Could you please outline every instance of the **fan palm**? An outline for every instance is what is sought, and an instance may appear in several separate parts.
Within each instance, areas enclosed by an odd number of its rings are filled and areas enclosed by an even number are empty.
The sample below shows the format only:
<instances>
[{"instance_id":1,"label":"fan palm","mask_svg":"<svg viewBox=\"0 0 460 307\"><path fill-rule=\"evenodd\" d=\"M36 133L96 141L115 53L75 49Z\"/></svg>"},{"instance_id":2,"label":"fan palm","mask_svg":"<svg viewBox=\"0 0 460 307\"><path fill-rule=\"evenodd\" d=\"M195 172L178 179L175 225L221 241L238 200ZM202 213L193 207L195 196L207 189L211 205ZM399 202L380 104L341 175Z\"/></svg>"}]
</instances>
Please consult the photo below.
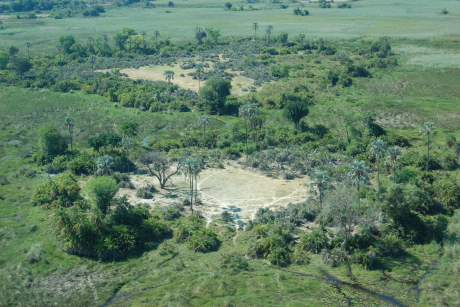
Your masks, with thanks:
<instances>
[{"instance_id":1,"label":"fan palm","mask_svg":"<svg viewBox=\"0 0 460 307\"><path fill-rule=\"evenodd\" d=\"M201 162L199 159L195 158L186 158L182 163L182 170L184 175L187 180L188 177L189 181L190 193L190 203L192 214L193 212L193 200L194 192L196 194L196 183L198 175L201 170ZM196 196L195 197L196 200Z\"/></svg>"},{"instance_id":2,"label":"fan palm","mask_svg":"<svg viewBox=\"0 0 460 307\"><path fill-rule=\"evenodd\" d=\"M199 91L200 89L201 74L203 71L203 64L197 64L196 67L196 72L199 83Z\"/></svg>"},{"instance_id":3,"label":"fan palm","mask_svg":"<svg viewBox=\"0 0 460 307\"><path fill-rule=\"evenodd\" d=\"M395 183L395 172L397 160L399 160L403 152L401 148L398 146L394 146L387 149L387 159L391 164L392 162L394 176L393 177Z\"/></svg>"},{"instance_id":4,"label":"fan palm","mask_svg":"<svg viewBox=\"0 0 460 307\"><path fill-rule=\"evenodd\" d=\"M427 135L427 141L428 139L427 148L428 148L427 155L427 165L426 170L429 171L429 160L430 140L430 135L435 136L437 132L434 130L436 129L434 123L430 122L425 122L421 127L420 134L423 136Z\"/></svg>"},{"instance_id":5,"label":"fan palm","mask_svg":"<svg viewBox=\"0 0 460 307\"><path fill-rule=\"evenodd\" d=\"M247 120L256 114L260 113L259 112L257 104L248 104L239 108L239 115L240 117L244 117L245 121L246 133L246 161L248 158L248 133Z\"/></svg>"},{"instance_id":6,"label":"fan palm","mask_svg":"<svg viewBox=\"0 0 460 307\"><path fill-rule=\"evenodd\" d=\"M203 115L198 118L198 124L203 125L204 133L204 145L206 141L205 136L205 129L207 125L210 125L210 117L205 115Z\"/></svg>"},{"instance_id":7,"label":"fan palm","mask_svg":"<svg viewBox=\"0 0 460 307\"><path fill-rule=\"evenodd\" d=\"M96 160L96 165L98 169L98 171L96 171L100 174L109 174L111 173L111 169L114 165L114 160L111 156L107 155L106 155L99 157L97 161Z\"/></svg>"},{"instance_id":8,"label":"fan palm","mask_svg":"<svg viewBox=\"0 0 460 307\"><path fill-rule=\"evenodd\" d=\"M71 152L73 156L73 150L72 133L72 129L74 126L74 122L72 118L68 116L64 118L64 125L67 129L68 128L70 138Z\"/></svg>"},{"instance_id":9,"label":"fan palm","mask_svg":"<svg viewBox=\"0 0 460 307\"><path fill-rule=\"evenodd\" d=\"M312 180L311 185L309 185L313 188L317 188L319 194L320 206L321 208L322 206L322 198L324 194L324 190L326 189L329 182L330 182L330 178L327 174L327 172L313 172L310 179Z\"/></svg>"},{"instance_id":10,"label":"fan palm","mask_svg":"<svg viewBox=\"0 0 460 307\"><path fill-rule=\"evenodd\" d=\"M348 174L348 178L357 189L358 193L358 213L359 215L360 200L360 196L359 194L361 183L365 184L370 181L369 180L368 174L370 170L369 168L365 166L364 161L358 161L356 160L349 164L350 168L350 172Z\"/></svg>"},{"instance_id":11,"label":"fan palm","mask_svg":"<svg viewBox=\"0 0 460 307\"><path fill-rule=\"evenodd\" d=\"M387 144L385 141L381 140L377 140L373 141L370 148L370 152L371 154L376 156L377 160L378 172L378 188L380 191L380 158L384 157L387 150Z\"/></svg>"},{"instance_id":12,"label":"fan palm","mask_svg":"<svg viewBox=\"0 0 460 307\"><path fill-rule=\"evenodd\" d=\"M25 45L27 49L29 60L30 58L30 47L33 45L29 42L26 42Z\"/></svg>"},{"instance_id":13,"label":"fan palm","mask_svg":"<svg viewBox=\"0 0 460 307\"><path fill-rule=\"evenodd\" d=\"M134 143L132 139L127 137L123 137L121 143L122 147L126 150L127 170L129 174L129 149L133 147L134 145Z\"/></svg>"},{"instance_id":14,"label":"fan palm","mask_svg":"<svg viewBox=\"0 0 460 307\"><path fill-rule=\"evenodd\" d=\"M171 79L174 79L174 72L169 70L168 70L164 72L165 79L168 81L168 85L170 85Z\"/></svg>"},{"instance_id":15,"label":"fan palm","mask_svg":"<svg viewBox=\"0 0 460 307\"><path fill-rule=\"evenodd\" d=\"M254 30L255 31L254 40L256 39L256 32L258 28L258 23L253 23L252 27Z\"/></svg>"}]
</instances>

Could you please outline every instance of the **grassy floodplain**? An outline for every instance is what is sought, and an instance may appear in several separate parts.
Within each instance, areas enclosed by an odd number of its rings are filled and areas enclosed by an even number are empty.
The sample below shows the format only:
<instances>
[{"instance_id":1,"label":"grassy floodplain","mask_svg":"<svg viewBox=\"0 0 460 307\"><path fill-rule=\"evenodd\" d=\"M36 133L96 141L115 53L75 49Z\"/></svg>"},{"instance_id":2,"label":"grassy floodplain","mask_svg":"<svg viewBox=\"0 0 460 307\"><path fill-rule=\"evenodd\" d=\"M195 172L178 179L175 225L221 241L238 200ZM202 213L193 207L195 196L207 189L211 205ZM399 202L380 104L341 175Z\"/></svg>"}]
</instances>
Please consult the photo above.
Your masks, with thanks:
<instances>
[{"instance_id":1,"label":"grassy floodplain","mask_svg":"<svg viewBox=\"0 0 460 307\"><path fill-rule=\"evenodd\" d=\"M437 183L459 182L458 156L446 146L447 136L460 140L460 56L459 29L460 1L357 1L348 9L319 9L317 3L302 3L311 16L294 16L292 10L300 4L286 3L290 8L280 9L278 3L231 2L235 7L252 5L257 11L223 11L224 1L176 1L174 7L167 7L167 1L154 1L155 8L145 9L139 4L123 7L108 7L100 18L75 17L57 20L44 17L28 20L0 14L5 29L0 31L0 49L7 50L12 45L20 47L20 56L26 56L25 41L32 42L31 55L35 60L47 55L53 60L57 59L55 47L59 36L69 33L84 45L89 37L112 36L127 27L146 32L147 41L152 42L155 29L175 44L195 44L194 27L220 29L223 41L231 41L253 35L252 23L257 22L260 41L266 26L273 25L272 38L286 31L291 42L298 34L304 34L306 43L323 39L337 51L347 51L355 63L366 62L355 50L369 47L372 41L384 36L390 37L392 56L398 64L386 67L369 67L369 77L352 77L352 86L334 86L325 81L330 71L342 71L344 66L335 56L303 51L269 57L277 65L288 64L291 69L288 76L260 84L260 91L230 98L240 106L257 100L264 126L255 137L263 139L264 149L250 140L252 166L245 164L244 119L235 114L214 114L193 98L186 111L172 108L156 111L123 105L124 101L109 101L108 91L97 94L83 88L61 92L52 87L24 86L11 68L3 70L12 77L0 85L0 306L373 306L458 306L459 231L458 194L453 195L449 204L440 198L444 188ZM62 119L70 114L75 122L73 138L77 156L89 150L96 160L103 153L88 148L87 139L103 133L120 133L123 121L140 123L131 160L141 169L138 154L154 148L168 151L171 156L186 148L206 161L206 167L237 167L272 180L289 180L288 175L305 178L304 189L309 190L308 180L314 171L326 169L337 183L344 182L351 160L363 158L370 167L370 182L361 194L366 209L376 198L376 163L368 153L369 139L357 132L368 131L364 122L357 124L351 143L345 141L348 133L339 114L332 111L340 108L362 114L374 113L375 120L388 134L400 136L408 142L396 171L399 185L419 184L432 201L431 207L419 215L428 220L439 218L418 234L404 233L405 227L391 224L398 236L392 253L385 253L384 222L375 232L357 228L355 234L373 239L372 244L379 248L374 269L366 266L362 258L373 250L356 243L348 261L330 265L322 253L299 251L301 238L318 226L317 222L303 220L290 235L291 263L276 263L268 257L245 257L262 240L275 237L270 222L261 222L252 230L244 231L219 213L202 219L195 219L186 205L175 218L167 218L166 204L185 200L176 195L174 185L154 192L150 214L171 229L171 234L156 239L147 247L116 259L101 259L68 253L55 235L57 210L47 206L32 206L31 200L37 188L58 181L59 173L70 172L68 165L50 176L50 163L37 162L36 155L41 151L38 129L51 123L68 140ZM283 115L284 109L270 106L269 101L278 99L280 93L299 93L308 94L309 114L302 122L308 126L325 125L332 144L340 140L345 148L329 147L327 141L304 128L310 141L295 141L298 130ZM188 241L177 239L181 229L207 229L217 235L216 246L205 252L194 252ZM421 122L434 122L438 133L431 141L430 153L440 165L431 172L436 183L427 184L423 161L428 141L419 133ZM265 159L257 153L273 149L280 157L292 147L302 155L279 162L285 171L276 173L270 164L268 172L259 166ZM68 60L65 79L75 81L82 70L89 87L95 79L85 58L79 62ZM82 196L89 198L85 186L97 175L91 171L71 177L82 187ZM198 116L205 114L211 117L207 132L213 139L203 145ZM142 84L113 73L122 92L124 86L143 92ZM382 185L390 185L393 177L391 165L382 162ZM339 238L329 226L327 250L336 250ZM172 56L174 60L160 59L159 67L183 64L187 59ZM262 53L229 57L235 62L254 57L262 67ZM165 82L146 84L166 88L158 97L169 96ZM120 66L129 67L129 59L137 60L144 55L133 54ZM60 79L58 66L53 64L49 74ZM309 192L314 202L309 208L319 209L317 195ZM415 173L409 182L403 181L403 171ZM195 207L203 212L212 211L206 203ZM448 156L456 161L454 167L445 167ZM40 74L34 67L24 79ZM272 42L271 47L281 50L286 46ZM108 148L105 152L116 155L118 148ZM187 139L198 140L192 145L183 145ZM425 235L431 240L413 241ZM74 158L67 152L64 156L70 161ZM293 170L297 162L303 171ZM273 206L284 214L283 206ZM439 14L445 7L450 14Z\"/></svg>"}]
</instances>

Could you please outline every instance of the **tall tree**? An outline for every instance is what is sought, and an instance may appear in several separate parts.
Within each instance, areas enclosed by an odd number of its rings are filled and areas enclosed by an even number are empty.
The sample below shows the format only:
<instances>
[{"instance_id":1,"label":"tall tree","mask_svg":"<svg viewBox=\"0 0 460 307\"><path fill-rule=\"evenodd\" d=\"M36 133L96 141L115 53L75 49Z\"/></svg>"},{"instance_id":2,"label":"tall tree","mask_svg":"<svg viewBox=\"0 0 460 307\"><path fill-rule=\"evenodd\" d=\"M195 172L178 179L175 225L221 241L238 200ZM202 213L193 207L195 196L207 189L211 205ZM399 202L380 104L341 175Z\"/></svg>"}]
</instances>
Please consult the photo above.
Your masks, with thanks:
<instances>
[{"instance_id":1,"label":"tall tree","mask_svg":"<svg viewBox=\"0 0 460 307\"><path fill-rule=\"evenodd\" d=\"M92 75L94 75L94 64L96 63L97 57L94 55L90 55L88 59L88 61L89 61L91 65Z\"/></svg>"},{"instance_id":2,"label":"tall tree","mask_svg":"<svg viewBox=\"0 0 460 307\"><path fill-rule=\"evenodd\" d=\"M87 40L88 51L91 53L94 53L93 40L93 38L92 37L88 37Z\"/></svg>"},{"instance_id":3,"label":"tall tree","mask_svg":"<svg viewBox=\"0 0 460 307\"><path fill-rule=\"evenodd\" d=\"M217 45L218 39L221 36L220 31L221 30L216 30L212 28L208 28L207 27L206 32L210 34L209 35L214 41Z\"/></svg>"},{"instance_id":4,"label":"tall tree","mask_svg":"<svg viewBox=\"0 0 460 307\"><path fill-rule=\"evenodd\" d=\"M226 97L231 93L230 91L232 87L231 81L218 76L213 76L208 79L203 87L199 90L200 97L206 101L212 112L216 112L220 114L220 112L224 109Z\"/></svg>"},{"instance_id":5,"label":"tall tree","mask_svg":"<svg viewBox=\"0 0 460 307\"><path fill-rule=\"evenodd\" d=\"M190 203L192 214L193 212L193 203L194 195L196 200L196 189L197 183L196 183L198 175L201 170L201 161L197 158L186 158L182 163L182 167L183 173L186 179L188 178L189 180L190 194Z\"/></svg>"},{"instance_id":6,"label":"tall tree","mask_svg":"<svg viewBox=\"0 0 460 307\"><path fill-rule=\"evenodd\" d=\"M395 176L396 164L397 162L400 158L403 152L401 148L398 146L394 146L387 149L387 159L391 164L392 162L394 176L393 177L395 183Z\"/></svg>"},{"instance_id":7,"label":"tall tree","mask_svg":"<svg viewBox=\"0 0 460 307\"><path fill-rule=\"evenodd\" d=\"M273 29L274 28L270 25L266 28L265 32L266 36L265 34L265 45L267 42L267 37L269 42L270 40L270 36Z\"/></svg>"},{"instance_id":8,"label":"tall tree","mask_svg":"<svg viewBox=\"0 0 460 307\"><path fill-rule=\"evenodd\" d=\"M345 238L342 247L343 251L347 249L348 240L358 224L363 223L371 226L377 219L377 210L371 208L363 216L360 212L359 205L357 207L353 194L354 194L350 187L344 185L339 187L325 197L325 204L317 218L318 221L331 220L333 225L340 231L344 232Z\"/></svg>"},{"instance_id":9,"label":"tall tree","mask_svg":"<svg viewBox=\"0 0 460 307\"><path fill-rule=\"evenodd\" d=\"M210 124L210 117L205 115L203 115L198 118L198 124L203 125L204 137L204 146L206 146L205 132L206 126Z\"/></svg>"},{"instance_id":10,"label":"tall tree","mask_svg":"<svg viewBox=\"0 0 460 307\"><path fill-rule=\"evenodd\" d=\"M387 144L385 141L381 140L374 140L371 145L370 149L370 153L376 157L377 158L378 170L378 189L380 192L380 158L384 157L386 153L387 149Z\"/></svg>"},{"instance_id":11,"label":"tall tree","mask_svg":"<svg viewBox=\"0 0 460 307\"><path fill-rule=\"evenodd\" d=\"M28 55L29 60L30 58L30 49L32 45L30 42L26 42L25 45L27 49Z\"/></svg>"},{"instance_id":12,"label":"tall tree","mask_svg":"<svg viewBox=\"0 0 460 307\"><path fill-rule=\"evenodd\" d=\"M245 135L246 149L246 161L248 158L248 126L247 121L254 115L259 113L258 106L257 104L253 103L251 104L244 105L239 108L239 116L244 118L245 119L246 137Z\"/></svg>"},{"instance_id":13,"label":"tall tree","mask_svg":"<svg viewBox=\"0 0 460 307\"><path fill-rule=\"evenodd\" d=\"M437 133L434 123L430 122L425 122L421 127L420 134L423 136L427 135L427 163L426 170L429 171L429 160L430 142L430 136L432 136L434 137Z\"/></svg>"},{"instance_id":14,"label":"tall tree","mask_svg":"<svg viewBox=\"0 0 460 307\"><path fill-rule=\"evenodd\" d=\"M62 56L62 52L64 49L63 45L57 45L56 48L58 50L59 56L59 64L61 68L61 77L63 78Z\"/></svg>"},{"instance_id":15,"label":"tall tree","mask_svg":"<svg viewBox=\"0 0 460 307\"><path fill-rule=\"evenodd\" d=\"M197 26L194 30L195 30L195 38L197 39L198 43L198 44L202 44L203 42L203 37L204 39L207 35L206 32L202 30L203 29Z\"/></svg>"},{"instance_id":16,"label":"tall tree","mask_svg":"<svg viewBox=\"0 0 460 307\"><path fill-rule=\"evenodd\" d=\"M160 37L160 32L157 30L155 30L154 33L155 40L158 40L159 35Z\"/></svg>"},{"instance_id":17,"label":"tall tree","mask_svg":"<svg viewBox=\"0 0 460 307\"><path fill-rule=\"evenodd\" d=\"M168 81L168 85L172 84L171 83L171 79L174 79L174 72L170 70L168 70L164 72L165 79Z\"/></svg>"},{"instance_id":18,"label":"tall tree","mask_svg":"<svg viewBox=\"0 0 460 307\"><path fill-rule=\"evenodd\" d=\"M364 161L358 161L356 160L349 164L350 170L348 174L348 178L357 189L358 195L358 215L359 213L360 201L360 197L359 193L360 191L361 183L365 184L370 181L369 180L368 174L370 170L369 168L365 166Z\"/></svg>"},{"instance_id":19,"label":"tall tree","mask_svg":"<svg viewBox=\"0 0 460 307\"><path fill-rule=\"evenodd\" d=\"M296 128L299 129L301 119L309 114L309 110L307 105L302 101L298 100L299 101L292 101L287 104L284 109L283 114L284 117L293 122Z\"/></svg>"},{"instance_id":20,"label":"tall tree","mask_svg":"<svg viewBox=\"0 0 460 307\"><path fill-rule=\"evenodd\" d=\"M72 156L73 154L73 149L72 134L72 130L74 126L74 122L72 118L68 116L64 118L64 126L69 129L68 130L70 139L71 151Z\"/></svg>"},{"instance_id":21,"label":"tall tree","mask_svg":"<svg viewBox=\"0 0 460 307\"><path fill-rule=\"evenodd\" d=\"M254 40L256 40L256 32L258 28L258 23L253 23L252 27L254 30L255 31Z\"/></svg>"},{"instance_id":22,"label":"tall tree","mask_svg":"<svg viewBox=\"0 0 460 307\"><path fill-rule=\"evenodd\" d=\"M12 57L13 57L19 53L19 49L17 47L13 46L11 46L8 50L9 51L9 55Z\"/></svg>"},{"instance_id":23,"label":"tall tree","mask_svg":"<svg viewBox=\"0 0 460 307\"><path fill-rule=\"evenodd\" d=\"M310 178L312 182L311 183L311 188L315 188L318 190L319 196L320 206L322 209L322 202L324 194L324 190L327 189L328 185L330 181L330 177L327 174L327 172L313 172Z\"/></svg>"},{"instance_id":24,"label":"tall tree","mask_svg":"<svg viewBox=\"0 0 460 307\"><path fill-rule=\"evenodd\" d=\"M200 90L201 74L203 71L203 64L199 63L200 64L196 64L196 72L199 83L199 88L198 92Z\"/></svg>"},{"instance_id":25,"label":"tall tree","mask_svg":"<svg viewBox=\"0 0 460 307\"><path fill-rule=\"evenodd\" d=\"M167 182L173 175L177 174L180 170L182 165L181 160L175 157L169 157L165 154L161 152L153 151L151 152L144 153L139 156L137 161L148 169L150 173L158 179L161 188L164 189Z\"/></svg>"},{"instance_id":26,"label":"tall tree","mask_svg":"<svg viewBox=\"0 0 460 307\"><path fill-rule=\"evenodd\" d=\"M135 143L134 142L131 138L127 137L123 137L121 143L122 147L126 150L127 171L129 174L129 163L130 165L129 158L129 150L133 147Z\"/></svg>"}]
</instances>

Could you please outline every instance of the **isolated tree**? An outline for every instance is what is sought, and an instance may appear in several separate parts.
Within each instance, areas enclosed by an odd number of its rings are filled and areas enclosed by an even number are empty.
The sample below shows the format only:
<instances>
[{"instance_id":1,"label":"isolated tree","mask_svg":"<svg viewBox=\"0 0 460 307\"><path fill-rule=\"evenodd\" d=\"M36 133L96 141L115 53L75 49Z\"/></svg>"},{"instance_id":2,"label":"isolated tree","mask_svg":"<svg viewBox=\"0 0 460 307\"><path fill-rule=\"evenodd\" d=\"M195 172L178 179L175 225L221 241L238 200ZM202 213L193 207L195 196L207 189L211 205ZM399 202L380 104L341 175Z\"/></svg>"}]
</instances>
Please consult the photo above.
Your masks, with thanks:
<instances>
[{"instance_id":1,"label":"isolated tree","mask_svg":"<svg viewBox=\"0 0 460 307\"><path fill-rule=\"evenodd\" d=\"M209 35L214 41L217 45L218 39L221 36L220 31L221 30L216 30L212 28L206 28L206 31Z\"/></svg>"},{"instance_id":2,"label":"isolated tree","mask_svg":"<svg viewBox=\"0 0 460 307\"><path fill-rule=\"evenodd\" d=\"M206 32L201 29L201 28L197 26L194 30L195 30L195 38L197 39L198 43L198 44L202 44L203 42L203 38L207 37L206 36Z\"/></svg>"},{"instance_id":3,"label":"isolated tree","mask_svg":"<svg viewBox=\"0 0 460 307\"><path fill-rule=\"evenodd\" d=\"M160 37L160 32L157 30L155 30L154 33L155 40L158 40L159 35Z\"/></svg>"},{"instance_id":4,"label":"isolated tree","mask_svg":"<svg viewBox=\"0 0 460 307\"><path fill-rule=\"evenodd\" d=\"M30 58L30 48L32 45L30 42L26 42L25 45L27 49L28 55L29 60Z\"/></svg>"},{"instance_id":5,"label":"isolated tree","mask_svg":"<svg viewBox=\"0 0 460 307\"><path fill-rule=\"evenodd\" d=\"M197 158L186 158L182 163L182 171L186 179L188 178L189 180L190 196L190 203L192 214L193 212L193 203L194 195L196 200L196 193L197 193L196 189L197 183L196 183L198 175L201 170L201 160Z\"/></svg>"},{"instance_id":6,"label":"isolated tree","mask_svg":"<svg viewBox=\"0 0 460 307\"><path fill-rule=\"evenodd\" d=\"M97 59L95 55L90 55L88 59L88 61L89 61L91 65L92 75L94 75L94 64L95 64Z\"/></svg>"},{"instance_id":7,"label":"isolated tree","mask_svg":"<svg viewBox=\"0 0 460 307\"><path fill-rule=\"evenodd\" d=\"M230 93L231 87L232 89L231 81L218 76L213 76L207 80L204 86L200 89L199 93L201 98L205 100L210 107L210 111L219 113L224 107L226 98Z\"/></svg>"},{"instance_id":8,"label":"isolated tree","mask_svg":"<svg viewBox=\"0 0 460 307\"><path fill-rule=\"evenodd\" d=\"M76 43L74 36L70 34L64 34L66 35L61 35L58 39L58 41L59 45L64 47L66 53L70 53L71 52L70 48Z\"/></svg>"},{"instance_id":9,"label":"isolated tree","mask_svg":"<svg viewBox=\"0 0 460 307\"><path fill-rule=\"evenodd\" d=\"M24 73L28 72L32 67L32 65L29 59L27 58L22 58L16 57L12 60L12 64L14 68L19 74L22 79L24 74Z\"/></svg>"},{"instance_id":10,"label":"isolated tree","mask_svg":"<svg viewBox=\"0 0 460 307\"><path fill-rule=\"evenodd\" d=\"M387 149L387 144L385 141L381 140L374 140L371 145L370 150L370 154L375 156L377 158L378 172L378 188L380 191L380 158L384 157L386 153Z\"/></svg>"},{"instance_id":11,"label":"isolated tree","mask_svg":"<svg viewBox=\"0 0 460 307\"><path fill-rule=\"evenodd\" d=\"M110 208L110 204L115 196L119 189L116 180L110 177L102 176L91 180L87 183L87 188L91 197L95 203L97 207L101 210L103 214L107 214Z\"/></svg>"},{"instance_id":12,"label":"isolated tree","mask_svg":"<svg viewBox=\"0 0 460 307\"><path fill-rule=\"evenodd\" d=\"M104 48L107 49L108 49L108 35L104 34L102 40L104 44Z\"/></svg>"},{"instance_id":13,"label":"isolated tree","mask_svg":"<svg viewBox=\"0 0 460 307\"><path fill-rule=\"evenodd\" d=\"M129 163L130 165L129 158L129 150L133 147L135 143L134 142L131 138L127 137L123 137L121 143L122 147L126 150L126 157L127 171L129 174Z\"/></svg>"},{"instance_id":14,"label":"isolated tree","mask_svg":"<svg viewBox=\"0 0 460 307\"><path fill-rule=\"evenodd\" d=\"M400 158L403 152L401 148L398 146L394 146L387 149L387 161L391 163L393 167L393 169L394 177L393 175L394 182L396 181L395 172L396 168L396 164L397 162Z\"/></svg>"},{"instance_id":15,"label":"isolated tree","mask_svg":"<svg viewBox=\"0 0 460 307\"><path fill-rule=\"evenodd\" d=\"M368 174L370 170L369 168L365 166L364 161L356 161L356 160L349 164L350 170L348 174L348 178L357 189L358 195L358 212L359 214L360 199L359 190L360 192L361 183L365 185L365 184L369 182L369 179Z\"/></svg>"},{"instance_id":16,"label":"isolated tree","mask_svg":"<svg viewBox=\"0 0 460 307\"><path fill-rule=\"evenodd\" d=\"M224 7L228 9L229 11L232 7L232 4L230 2L226 2L224 5Z\"/></svg>"},{"instance_id":17,"label":"isolated tree","mask_svg":"<svg viewBox=\"0 0 460 307\"><path fill-rule=\"evenodd\" d=\"M245 139L246 145L246 161L248 158L248 127L247 122L250 118L259 113L258 106L257 104L253 103L254 104L249 104L241 106L239 109L239 116L244 118L245 120L246 135Z\"/></svg>"},{"instance_id":18,"label":"isolated tree","mask_svg":"<svg viewBox=\"0 0 460 307\"><path fill-rule=\"evenodd\" d=\"M203 64L196 64L196 72L199 83L199 92L200 90L201 74L203 71Z\"/></svg>"},{"instance_id":19,"label":"isolated tree","mask_svg":"<svg viewBox=\"0 0 460 307\"><path fill-rule=\"evenodd\" d=\"M181 160L177 158L173 157L168 157L165 153L155 151L151 151L146 153L140 154L137 160L140 164L146 167L149 171L151 175L155 176L158 180L161 188L164 189L167 182L171 177L179 172L181 167Z\"/></svg>"},{"instance_id":20,"label":"isolated tree","mask_svg":"<svg viewBox=\"0 0 460 307\"><path fill-rule=\"evenodd\" d=\"M205 130L207 125L210 125L210 117L205 115L203 115L198 118L198 123L199 125L203 125L204 137L204 144L206 144L205 134Z\"/></svg>"},{"instance_id":21,"label":"isolated tree","mask_svg":"<svg viewBox=\"0 0 460 307\"><path fill-rule=\"evenodd\" d=\"M63 78L62 56L62 54L64 47L62 45L58 45L57 47L56 45L56 48L59 54L59 64L61 71L61 77Z\"/></svg>"},{"instance_id":22,"label":"isolated tree","mask_svg":"<svg viewBox=\"0 0 460 307\"><path fill-rule=\"evenodd\" d=\"M253 23L252 27L254 30L255 31L254 40L256 39L256 32L258 28L258 23Z\"/></svg>"},{"instance_id":23,"label":"isolated tree","mask_svg":"<svg viewBox=\"0 0 460 307\"><path fill-rule=\"evenodd\" d=\"M68 129L70 140L71 150L72 156L73 154L73 149L72 134L72 130L74 126L74 122L72 118L68 116L64 118L64 126Z\"/></svg>"},{"instance_id":24,"label":"isolated tree","mask_svg":"<svg viewBox=\"0 0 460 307\"><path fill-rule=\"evenodd\" d=\"M423 136L427 135L427 163L426 170L429 171L429 159L430 141L430 135L432 135L434 137L437 133L434 123L430 122L425 122L421 127L420 134Z\"/></svg>"},{"instance_id":25,"label":"isolated tree","mask_svg":"<svg viewBox=\"0 0 460 307\"><path fill-rule=\"evenodd\" d=\"M19 53L19 49L16 47L15 46L11 46L8 50L10 56L12 57L18 54Z\"/></svg>"},{"instance_id":26,"label":"isolated tree","mask_svg":"<svg viewBox=\"0 0 460 307\"><path fill-rule=\"evenodd\" d=\"M446 137L446 144L450 150L453 146L454 148L457 144L457 140L455 136L451 134L448 134Z\"/></svg>"},{"instance_id":27,"label":"isolated tree","mask_svg":"<svg viewBox=\"0 0 460 307\"><path fill-rule=\"evenodd\" d=\"M138 134L139 124L134 122L122 122L119 129L122 135L125 136L135 136Z\"/></svg>"},{"instance_id":28,"label":"isolated tree","mask_svg":"<svg viewBox=\"0 0 460 307\"><path fill-rule=\"evenodd\" d=\"M165 79L168 81L168 85L172 84L171 83L171 79L174 79L174 72L169 70L168 70L164 72Z\"/></svg>"},{"instance_id":29,"label":"isolated tree","mask_svg":"<svg viewBox=\"0 0 460 307\"><path fill-rule=\"evenodd\" d=\"M322 201L324 194L324 190L327 189L328 185L330 181L330 177L327 174L327 172L313 172L310 178L312 182L311 183L311 188L315 188L318 190L320 205L321 209L322 207Z\"/></svg>"},{"instance_id":30,"label":"isolated tree","mask_svg":"<svg viewBox=\"0 0 460 307\"><path fill-rule=\"evenodd\" d=\"M270 40L270 36L273 29L274 28L270 25L266 28L265 32L266 36L265 34L265 45L267 42L267 37L269 42Z\"/></svg>"},{"instance_id":31,"label":"isolated tree","mask_svg":"<svg viewBox=\"0 0 460 307\"><path fill-rule=\"evenodd\" d=\"M67 144L55 126L50 125L42 127L38 130L39 140L39 145L42 151L52 156L56 155L61 154L65 151L68 145Z\"/></svg>"},{"instance_id":32,"label":"isolated tree","mask_svg":"<svg viewBox=\"0 0 460 307\"><path fill-rule=\"evenodd\" d=\"M357 205L353 194L354 194L350 187L344 185L339 187L327 195L324 201L324 206L317 218L318 221L330 220L333 226L339 231L343 232L345 236L344 242L342 244L342 249L346 251L348 240L355 229L360 223L370 225L374 224L378 216L377 211L372 208L371 207L365 215L360 215L359 205Z\"/></svg>"},{"instance_id":33,"label":"isolated tree","mask_svg":"<svg viewBox=\"0 0 460 307\"><path fill-rule=\"evenodd\" d=\"M97 174L102 175L110 175L114 166L115 165L114 160L110 155L106 155L99 157L96 161L97 170Z\"/></svg>"},{"instance_id":34,"label":"isolated tree","mask_svg":"<svg viewBox=\"0 0 460 307\"><path fill-rule=\"evenodd\" d=\"M293 122L296 128L299 129L301 119L309 114L309 110L307 105L302 101L298 100L299 101L292 101L290 102L284 107L283 116L289 120Z\"/></svg>"}]
</instances>

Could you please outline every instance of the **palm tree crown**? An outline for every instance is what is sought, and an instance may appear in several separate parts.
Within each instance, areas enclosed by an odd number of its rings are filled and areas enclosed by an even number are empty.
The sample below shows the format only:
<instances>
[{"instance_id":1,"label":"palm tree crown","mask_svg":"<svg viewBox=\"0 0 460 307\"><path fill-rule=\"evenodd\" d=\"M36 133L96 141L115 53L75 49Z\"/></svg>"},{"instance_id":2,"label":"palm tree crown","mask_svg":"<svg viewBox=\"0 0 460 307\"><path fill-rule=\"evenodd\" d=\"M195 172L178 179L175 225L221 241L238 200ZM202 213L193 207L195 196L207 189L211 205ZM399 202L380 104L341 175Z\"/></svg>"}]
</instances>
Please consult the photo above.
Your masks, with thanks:
<instances>
[{"instance_id":1,"label":"palm tree crown","mask_svg":"<svg viewBox=\"0 0 460 307\"><path fill-rule=\"evenodd\" d=\"M380 190L380 158L384 157L386 153L387 149L387 144L385 141L381 140L374 140L371 145L370 150L370 154L371 154L377 157L378 169L378 187Z\"/></svg>"},{"instance_id":2,"label":"palm tree crown","mask_svg":"<svg viewBox=\"0 0 460 307\"><path fill-rule=\"evenodd\" d=\"M403 152L401 148L398 146L393 146L387 149L387 159L393 166L394 176L394 183L395 181L395 171L397 160L399 160L400 159Z\"/></svg>"},{"instance_id":3,"label":"palm tree crown","mask_svg":"<svg viewBox=\"0 0 460 307\"><path fill-rule=\"evenodd\" d=\"M101 174L110 174L111 172L111 168L112 168L114 164L114 160L111 156L107 155L106 155L99 157L96 163L98 169L98 173Z\"/></svg>"}]
</instances>

